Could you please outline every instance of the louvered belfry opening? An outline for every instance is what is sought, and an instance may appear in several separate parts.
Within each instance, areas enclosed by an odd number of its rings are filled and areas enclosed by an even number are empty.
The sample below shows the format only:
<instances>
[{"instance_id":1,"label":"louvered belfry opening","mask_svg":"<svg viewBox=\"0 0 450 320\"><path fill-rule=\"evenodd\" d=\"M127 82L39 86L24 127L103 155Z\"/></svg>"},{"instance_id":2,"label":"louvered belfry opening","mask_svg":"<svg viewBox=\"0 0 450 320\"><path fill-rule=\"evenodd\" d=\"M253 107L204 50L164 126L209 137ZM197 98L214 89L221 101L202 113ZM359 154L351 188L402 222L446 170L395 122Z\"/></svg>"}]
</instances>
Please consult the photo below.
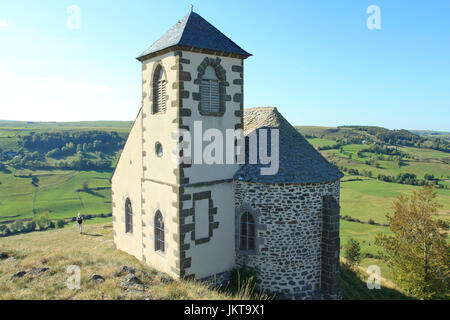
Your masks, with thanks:
<instances>
[{"instance_id":1,"label":"louvered belfry opening","mask_svg":"<svg viewBox=\"0 0 450 320\"><path fill-rule=\"evenodd\" d=\"M164 113L166 110L166 86L167 82L165 78L164 69L159 65L155 71L155 74L153 80L153 96L154 94L153 103L153 113Z\"/></svg>"},{"instance_id":2,"label":"louvered belfry opening","mask_svg":"<svg viewBox=\"0 0 450 320\"><path fill-rule=\"evenodd\" d=\"M201 104L202 112L209 113L218 113L220 110L220 91L219 80L213 67L207 66L201 80L200 87Z\"/></svg>"}]
</instances>

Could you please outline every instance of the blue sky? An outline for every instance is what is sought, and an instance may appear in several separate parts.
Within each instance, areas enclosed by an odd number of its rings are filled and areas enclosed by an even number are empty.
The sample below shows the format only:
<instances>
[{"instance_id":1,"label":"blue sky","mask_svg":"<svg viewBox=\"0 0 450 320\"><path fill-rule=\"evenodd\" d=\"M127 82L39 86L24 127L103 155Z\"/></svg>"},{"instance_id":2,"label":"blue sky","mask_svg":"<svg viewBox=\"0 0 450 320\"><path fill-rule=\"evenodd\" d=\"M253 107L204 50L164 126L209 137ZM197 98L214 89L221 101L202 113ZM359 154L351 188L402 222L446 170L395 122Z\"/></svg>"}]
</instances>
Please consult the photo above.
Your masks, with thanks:
<instances>
[{"instance_id":1,"label":"blue sky","mask_svg":"<svg viewBox=\"0 0 450 320\"><path fill-rule=\"evenodd\" d=\"M0 119L43 121L112 120L134 120L140 106L141 94L140 64L135 58L188 12L190 4L194 3L194 10L242 47L254 55L245 61L245 107L260 106L276 106L292 124L333 126L342 125L376 125L391 128L450 130L450 1L316 0L299 1L211 0L121 1L85 0L24 1L0 0ZM371 5L377 5L381 12L381 30L369 30L365 24L369 16L365 10ZM71 4L80 7L80 29L73 29L66 27L70 14L66 11Z\"/></svg>"}]
</instances>

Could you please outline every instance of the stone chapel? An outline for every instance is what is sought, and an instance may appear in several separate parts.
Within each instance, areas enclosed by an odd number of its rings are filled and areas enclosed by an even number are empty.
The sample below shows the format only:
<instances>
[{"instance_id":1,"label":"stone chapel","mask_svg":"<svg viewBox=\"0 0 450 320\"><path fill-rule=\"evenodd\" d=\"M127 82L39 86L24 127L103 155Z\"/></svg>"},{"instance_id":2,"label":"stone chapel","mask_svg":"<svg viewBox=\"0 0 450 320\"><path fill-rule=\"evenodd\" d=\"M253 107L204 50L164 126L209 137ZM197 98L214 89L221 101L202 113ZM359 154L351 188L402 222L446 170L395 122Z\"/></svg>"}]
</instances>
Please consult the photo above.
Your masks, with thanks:
<instances>
[{"instance_id":1,"label":"stone chapel","mask_svg":"<svg viewBox=\"0 0 450 320\"><path fill-rule=\"evenodd\" d=\"M111 180L114 243L117 249L127 252L158 270L178 279L191 278L222 284L228 280L232 269L244 266L259 268L258 288L270 294L280 294L281 298L306 299L337 299L341 298L339 268L339 205L341 173L323 158L289 122L273 106L244 109L243 96L244 60L252 56L192 10L137 58L142 66L142 104ZM203 130L214 128L224 133L228 129L242 129L246 136L263 129L279 129L279 166L277 174L261 175L262 162L250 163L247 156L243 164L176 163L170 159L180 140L174 138L172 133L181 128L195 135L194 121L201 121Z\"/></svg>"}]
</instances>

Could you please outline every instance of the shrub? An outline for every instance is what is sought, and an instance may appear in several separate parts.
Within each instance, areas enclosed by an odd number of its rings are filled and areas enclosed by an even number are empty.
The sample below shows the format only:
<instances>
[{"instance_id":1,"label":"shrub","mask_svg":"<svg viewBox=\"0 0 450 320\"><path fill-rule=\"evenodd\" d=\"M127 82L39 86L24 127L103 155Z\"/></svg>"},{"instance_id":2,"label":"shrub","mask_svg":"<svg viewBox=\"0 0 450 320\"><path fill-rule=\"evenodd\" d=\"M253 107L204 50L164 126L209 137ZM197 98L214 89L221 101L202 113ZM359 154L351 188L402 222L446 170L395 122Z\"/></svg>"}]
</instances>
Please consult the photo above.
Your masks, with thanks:
<instances>
[{"instance_id":1,"label":"shrub","mask_svg":"<svg viewBox=\"0 0 450 320\"><path fill-rule=\"evenodd\" d=\"M436 222L439 228L441 228L445 230L448 229L450 229L450 223L441 219L437 219Z\"/></svg>"},{"instance_id":2,"label":"shrub","mask_svg":"<svg viewBox=\"0 0 450 320\"><path fill-rule=\"evenodd\" d=\"M5 225L0 225L0 235L3 236L7 236L11 234L11 230Z\"/></svg>"},{"instance_id":3,"label":"shrub","mask_svg":"<svg viewBox=\"0 0 450 320\"><path fill-rule=\"evenodd\" d=\"M19 220L17 220L12 224L10 225L10 229L12 233L18 233L23 231L24 227L23 222Z\"/></svg>"},{"instance_id":4,"label":"shrub","mask_svg":"<svg viewBox=\"0 0 450 320\"><path fill-rule=\"evenodd\" d=\"M36 229L36 225L35 221L29 221L25 223L24 228L24 232L31 232L35 230Z\"/></svg>"},{"instance_id":5,"label":"shrub","mask_svg":"<svg viewBox=\"0 0 450 320\"><path fill-rule=\"evenodd\" d=\"M259 271L257 268L251 268L244 266L240 268L235 268L232 270L229 288L232 292L239 293L245 295L252 295L255 289L256 285L258 281Z\"/></svg>"},{"instance_id":6,"label":"shrub","mask_svg":"<svg viewBox=\"0 0 450 320\"><path fill-rule=\"evenodd\" d=\"M55 228L55 222L54 221L50 221L48 225L48 228L53 229Z\"/></svg>"},{"instance_id":7,"label":"shrub","mask_svg":"<svg viewBox=\"0 0 450 320\"><path fill-rule=\"evenodd\" d=\"M48 214L46 212L45 214L41 214L39 217L35 218L35 221L40 230L46 230L49 226L50 222L48 218Z\"/></svg>"},{"instance_id":8,"label":"shrub","mask_svg":"<svg viewBox=\"0 0 450 320\"><path fill-rule=\"evenodd\" d=\"M344 256L347 261L351 264L357 264L360 262L361 258L361 252L360 245L359 241L356 240L352 238L350 238L344 247Z\"/></svg>"},{"instance_id":9,"label":"shrub","mask_svg":"<svg viewBox=\"0 0 450 320\"><path fill-rule=\"evenodd\" d=\"M63 228L66 223L63 219L58 219L56 222L56 228Z\"/></svg>"},{"instance_id":10,"label":"shrub","mask_svg":"<svg viewBox=\"0 0 450 320\"><path fill-rule=\"evenodd\" d=\"M360 256L363 258L379 259L380 261L382 258L382 256L380 255L369 253L364 253Z\"/></svg>"}]
</instances>

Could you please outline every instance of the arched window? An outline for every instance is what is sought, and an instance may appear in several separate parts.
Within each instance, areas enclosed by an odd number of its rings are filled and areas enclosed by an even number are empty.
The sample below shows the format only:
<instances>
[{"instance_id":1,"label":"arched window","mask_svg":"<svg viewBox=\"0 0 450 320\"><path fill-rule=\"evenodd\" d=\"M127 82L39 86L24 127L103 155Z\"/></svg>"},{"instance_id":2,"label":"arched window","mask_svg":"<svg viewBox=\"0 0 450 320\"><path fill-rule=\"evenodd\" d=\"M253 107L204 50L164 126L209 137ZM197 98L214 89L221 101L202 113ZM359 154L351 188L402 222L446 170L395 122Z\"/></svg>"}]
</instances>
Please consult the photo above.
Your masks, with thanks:
<instances>
[{"instance_id":1,"label":"arched window","mask_svg":"<svg viewBox=\"0 0 450 320\"><path fill-rule=\"evenodd\" d=\"M153 113L164 113L166 109L166 83L167 83L164 72L163 68L160 66L158 66L155 71L153 78Z\"/></svg>"},{"instance_id":2,"label":"arched window","mask_svg":"<svg viewBox=\"0 0 450 320\"><path fill-rule=\"evenodd\" d=\"M155 247L155 251L160 251L164 252L165 251L164 240L164 223L162 215L160 211L158 210L155 215L154 221Z\"/></svg>"},{"instance_id":3,"label":"arched window","mask_svg":"<svg viewBox=\"0 0 450 320\"><path fill-rule=\"evenodd\" d=\"M126 233L132 233L133 231L133 214L132 209L131 202L129 198L127 198L125 202L125 223Z\"/></svg>"},{"instance_id":4,"label":"arched window","mask_svg":"<svg viewBox=\"0 0 450 320\"><path fill-rule=\"evenodd\" d=\"M220 91L219 80L217 77L216 72L212 66L207 66L203 75L202 76L200 84L200 94L201 108L202 112L207 113L216 113L220 111Z\"/></svg>"},{"instance_id":5,"label":"arched window","mask_svg":"<svg viewBox=\"0 0 450 320\"><path fill-rule=\"evenodd\" d=\"M253 215L247 211L246 211L241 215L240 222L240 250L249 251L255 250L255 223Z\"/></svg>"}]
</instances>

